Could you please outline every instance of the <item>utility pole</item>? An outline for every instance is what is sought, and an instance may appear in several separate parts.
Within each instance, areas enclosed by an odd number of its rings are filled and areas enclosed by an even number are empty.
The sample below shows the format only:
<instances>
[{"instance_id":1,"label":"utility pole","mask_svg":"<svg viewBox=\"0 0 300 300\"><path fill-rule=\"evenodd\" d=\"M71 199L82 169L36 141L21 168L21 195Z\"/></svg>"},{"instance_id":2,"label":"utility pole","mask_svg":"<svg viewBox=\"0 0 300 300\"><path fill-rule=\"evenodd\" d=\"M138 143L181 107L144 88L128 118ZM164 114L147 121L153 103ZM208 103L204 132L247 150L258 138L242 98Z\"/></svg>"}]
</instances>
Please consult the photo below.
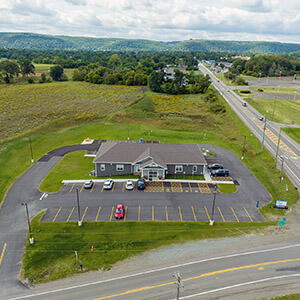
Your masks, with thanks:
<instances>
[{"instance_id":1,"label":"utility pole","mask_svg":"<svg viewBox=\"0 0 300 300\"><path fill-rule=\"evenodd\" d=\"M183 288L184 286L182 282L181 283L181 278L179 272L177 271L173 273L173 276L176 280L175 284L177 289L177 298L175 299L179 300L180 294L180 288Z\"/></svg>"},{"instance_id":2,"label":"utility pole","mask_svg":"<svg viewBox=\"0 0 300 300\"><path fill-rule=\"evenodd\" d=\"M267 124L267 116L268 110L267 110L265 115L264 122L263 135L261 149L261 153L263 152L264 142L265 136L265 132Z\"/></svg>"},{"instance_id":3,"label":"utility pole","mask_svg":"<svg viewBox=\"0 0 300 300\"><path fill-rule=\"evenodd\" d=\"M280 183L282 182L283 176L282 178L283 172L283 168L284 160L284 156L280 156L281 160L281 168L280 179Z\"/></svg>"},{"instance_id":4,"label":"utility pole","mask_svg":"<svg viewBox=\"0 0 300 300\"><path fill-rule=\"evenodd\" d=\"M212 217L210 221L210 225L213 226L214 222L214 213L215 203L217 191L217 186L215 183L214 189L214 193L213 191L214 196L213 200L212 213Z\"/></svg>"},{"instance_id":5,"label":"utility pole","mask_svg":"<svg viewBox=\"0 0 300 300\"><path fill-rule=\"evenodd\" d=\"M28 204L26 203L22 203L22 206L25 206L26 209L27 219L29 231L30 240L30 244L33 244L34 242L34 238L32 236L30 222L29 212L28 208Z\"/></svg>"},{"instance_id":6,"label":"utility pole","mask_svg":"<svg viewBox=\"0 0 300 300\"><path fill-rule=\"evenodd\" d=\"M243 135L244 139L243 147L242 152L242 156L241 158L243 161L244 157L245 148L246 140L246 135Z\"/></svg>"},{"instance_id":7,"label":"utility pole","mask_svg":"<svg viewBox=\"0 0 300 300\"><path fill-rule=\"evenodd\" d=\"M276 168L277 163L277 159L278 155L279 147L281 136L282 127L280 127L280 129L278 141L277 146L275 159L275 163L274 168Z\"/></svg>"},{"instance_id":8,"label":"utility pole","mask_svg":"<svg viewBox=\"0 0 300 300\"><path fill-rule=\"evenodd\" d=\"M78 187L76 188L77 194L77 199L78 213L78 226L82 226L82 221L80 217L80 211L79 196L79 192Z\"/></svg>"}]
</instances>

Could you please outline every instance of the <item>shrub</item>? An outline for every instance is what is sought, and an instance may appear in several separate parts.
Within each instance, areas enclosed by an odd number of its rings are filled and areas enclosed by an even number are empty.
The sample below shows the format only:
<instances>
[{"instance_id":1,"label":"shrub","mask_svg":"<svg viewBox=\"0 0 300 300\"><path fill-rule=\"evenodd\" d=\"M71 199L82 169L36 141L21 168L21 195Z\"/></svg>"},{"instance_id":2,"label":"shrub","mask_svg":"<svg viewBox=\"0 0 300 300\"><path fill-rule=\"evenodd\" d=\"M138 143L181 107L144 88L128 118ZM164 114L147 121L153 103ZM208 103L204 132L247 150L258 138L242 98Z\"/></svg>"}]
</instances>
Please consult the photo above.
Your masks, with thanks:
<instances>
[{"instance_id":1,"label":"shrub","mask_svg":"<svg viewBox=\"0 0 300 300\"><path fill-rule=\"evenodd\" d=\"M260 88L259 87L258 92L264 92L264 90Z\"/></svg>"},{"instance_id":2,"label":"shrub","mask_svg":"<svg viewBox=\"0 0 300 300\"><path fill-rule=\"evenodd\" d=\"M29 77L28 78L27 80L29 84L35 83L34 82L33 78Z\"/></svg>"},{"instance_id":3,"label":"shrub","mask_svg":"<svg viewBox=\"0 0 300 300\"><path fill-rule=\"evenodd\" d=\"M250 94L252 92L249 90L240 90L240 93L246 94Z\"/></svg>"},{"instance_id":4,"label":"shrub","mask_svg":"<svg viewBox=\"0 0 300 300\"><path fill-rule=\"evenodd\" d=\"M220 104L214 104L216 105L212 105L210 108L210 112L211 111L214 113L225 113L226 111L226 109L224 105Z\"/></svg>"},{"instance_id":5,"label":"shrub","mask_svg":"<svg viewBox=\"0 0 300 300\"><path fill-rule=\"evenodd\" d=\"M248 85L248 82L246 81L244 81L246 80L240 77L238 77L237 79L236 77L235 83L238 85Z\"/></svg>"}]
</instances>

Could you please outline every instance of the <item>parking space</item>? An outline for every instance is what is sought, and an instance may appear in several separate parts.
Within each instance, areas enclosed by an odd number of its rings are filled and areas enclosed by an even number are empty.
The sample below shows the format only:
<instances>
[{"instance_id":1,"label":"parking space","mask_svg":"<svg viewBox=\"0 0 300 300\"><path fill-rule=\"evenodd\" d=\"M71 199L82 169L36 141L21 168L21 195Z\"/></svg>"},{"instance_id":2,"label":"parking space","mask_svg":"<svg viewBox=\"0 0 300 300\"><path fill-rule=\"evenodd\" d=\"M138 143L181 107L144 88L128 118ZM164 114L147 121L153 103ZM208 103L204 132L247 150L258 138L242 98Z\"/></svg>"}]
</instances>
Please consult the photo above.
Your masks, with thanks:
<instances>
[{"instance_id":1,"label":"parking space","mask_svg":"<svg viewBox=\"0 0 300 300\"><path fill-rule=\"evenodd\" d=\"M170 193L203 193L205 194L212 193L211 187L207 183L187 182L176 182L148 181L146 185L144 192L151 193L163 193L161 192ZM136 191L136 187L134 182L134 190L126 190L125 185L125 181L120 182L115 182L111 190L105 190L103 187L103 183L94 183L91 189L85 189L83 184L66 184L61 187L60 193L76 193L77 188L80 194L85 193L110 193L114 192L119 193L131 193ZM214 181L232 181L232 177L214 177Z\"/></svg>"},{"instance_id":2,"label":"parking space","mask_svg":"<svg viewBox=\"0 0 300 300\"><path fill-rule=\"evenodd\" d=\"M129 205L125 206L125 216L122 221L177 221L206 222L211 220L212 208L204 205L200 205L173 205ZM256 211L250 208L243 207L239 208L217 206L214 211L214 221L219 222L253 222L262 221L260 214ZM104 205L102 206L81 206L80 213L81 220L86 222L111 221L121 221L114 219L114 214L115 206ZM44 222L78 222L78 207L61 206L54 208L48 209L40 221Z\"/></svg>"}]
</instances>

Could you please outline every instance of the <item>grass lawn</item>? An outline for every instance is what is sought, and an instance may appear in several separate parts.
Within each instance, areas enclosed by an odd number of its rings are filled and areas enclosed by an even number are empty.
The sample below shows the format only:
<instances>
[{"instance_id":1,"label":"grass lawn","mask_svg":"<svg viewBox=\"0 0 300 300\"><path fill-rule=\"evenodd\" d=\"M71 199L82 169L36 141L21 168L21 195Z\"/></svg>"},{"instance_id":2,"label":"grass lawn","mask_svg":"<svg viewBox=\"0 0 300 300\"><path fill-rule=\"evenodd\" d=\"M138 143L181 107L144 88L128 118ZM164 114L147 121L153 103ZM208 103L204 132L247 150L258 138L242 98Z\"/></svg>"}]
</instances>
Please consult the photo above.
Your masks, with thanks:
<instances>
[{"instance_id":1,"label":"grass lawn","mask_svg":"<svg viewBox=\"0 0 300 300\"><path fill-rule=\"evenodd\" d=\"M263 115L265 115L267 109L268 111L268 119L277 122L287 124L291 124L291 121L295 121L295 125L300 125L300 100L292 101L294 100L274 100L259 98L246 98L247 102L253 106L256 109Z\"/></svg>"},{"instance_id":2,"label":"grass lawn","mask_svg":"<svg viewBox=\"0 0 300 300\"><path fill-rule=\"evenodd\" d=\"M222 193L233 193L237 191L237 189L235 185L233 184L217 184L218 190Z\"/></svg>"},{"instance_id":3,"label":"grass lawn","mask_svg":"<svg viewBox=\"0 0 300 300\"><path fill-rule=\"evenodd\" d=\"M32 220L32 234L35 240L33 245L26 243L25 256L23 262L24 274L24 278L28 278L35 283L48 281L66 277L79 272L76 267L74 251L77 251L79 260L83 263L84 272L91 270L104 269L108 269L117 262L140 253L166 245L202 239L237 236L242 234L261 233L266 227L277 224L273 223L229 223L216 223L213 227L207 222L200 223L194 222L126 222L84 222L82 227L78 227L77 223L53 223L37 222L42 214ZM94 250L91 250L92 245Z\"/></svg>"},{"instance_id":4,"label":"grass lawn","mask_svg":"<svg viewBox=\"0 0 300 300\"><path fill-rule=\"evenodd\" d=\"M33 64L35 68L35 71L38 72L49 72L51 67L55 66L55 64Z\"/></svg>"},{"instance_id":5,"label":"grass lawn","mask_svg":"<svg viewBox=\"0 0 300 300\"><path fill-rule=\"evenodd\" d=\"M299 144L300 144L300 128L284 128L283 131L287 134Z\"/></svg>"},{"instance_id":6,"label":"grass lawn","mask_svg":"<svg viewBox=\"0 0 300 300\"><path fill-rule=\"evenodd\" d=\"M220 81L225 82L223 83L229 86L234 86L237 85L233 83L232 80L227 79L224 75L223 73L216 73L214 74Z\"/></svg>"},{"instance_id":7,"label":"grass lawn","mask_svg":"<svg viewBox=\"0 0 300 300\"><path fill-rule=\"evenodd\" d=\"M267 299L270 300L299 300L300 298L300 294L292 294L288 295L282 296L271 298L264 298L267 300Z\"/></svg>"},{"instance_id":8,"label":"grass lawn","mask_svg":"<svg viewBox=\"0 0 300 300\"><path fill-rule=\"evenodd\" d=\"M287 88L269 87L254 87L254 86L250 88L257 91L259 90L257 89L263 90L263 92L268 93L274 93L279 94L277 93L286 94L294 94L296 91L296 94L300 94L300 91L296 89L291 88Z\"/></svg>"},{"instance_id":9,"label":"grass lawn","mask_svg":"<svg viewBox=\"0 0 300 300\"><path fill-rule=\"evenodd\" d=\"M175 175L167 175L166 179L170 179L175 180L173 179L177 180L176 179L180 180L184 179L182 180L204 180L204 176L202 175L189 175L177 174Z\"/></svg>"}]
</instances>

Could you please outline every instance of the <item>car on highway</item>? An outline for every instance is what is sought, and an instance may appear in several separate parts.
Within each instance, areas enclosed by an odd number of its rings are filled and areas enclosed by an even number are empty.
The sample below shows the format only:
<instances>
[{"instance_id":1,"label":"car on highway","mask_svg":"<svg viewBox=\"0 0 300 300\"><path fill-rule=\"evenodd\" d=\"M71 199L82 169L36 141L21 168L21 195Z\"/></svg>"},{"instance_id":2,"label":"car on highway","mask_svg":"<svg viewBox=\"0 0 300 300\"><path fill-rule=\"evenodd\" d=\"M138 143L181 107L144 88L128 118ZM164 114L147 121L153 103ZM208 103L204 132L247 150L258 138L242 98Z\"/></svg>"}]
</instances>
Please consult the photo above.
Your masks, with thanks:
<instances>
[{"instance_id":1,"label":"car on highway","mask_svg":"<svg viewBox=\"0 0 300 300\"><path fill-rule=\"evenodd\" d=\"M145 179L138 179L137 184L137 189L140 190L144 190L146 185Z\"/></svg>"},{"instance_id":2,"label":"car on highway","mask_svg":"<svg viewBox=\"0 0 300 300\"><path fill-rule=\"evenodd\" d=\"M91 180L87 180L89 181L85 181L84 184L84 188L87 189L91 189L93 185L93 181Z\"/></svg>"},{"instance_id":3,"label":"car on highway","mask_svg":"<svg viewBox=\"0 0 300 300\"><path fill-rule=\"evenodd\" d=\"M211 176L216 177L222 176L226 177L229 176L229 170L225 169L217 169L219 170L215 170L211 172Z\"/></svg>"},{"instance_id":4,"label":"car on highway","mask_svg":"<svg viewBox=\"0 0 300 300\"><path fill-rule=\"evenodd\" d=\"M245 107L247 107L247 103L245 102L244 101L242 105Z\"/></svg>"},{"instance_id":5,"label":"car on highway","mask_svg":"<svg viewBox=\"0 0 300 300\"><path fill-rule=\"evenodd\" d=\"M264 119L264 117L263 116L259 116L258 120L259 119L261 121L265 120Z\"/></svg>"},{"instance_id":6,"label":"car on highway","mask_svg":"<svg viewBox=\"0 0 300 300\"><path fill-rule=\"evenodd\" d=\"M115 210L114 216L116 219L120 219L124 218L125 212L124 205L122 204L117 204Z\"/></svg>"},{"instance_id":7,"label":"car on highway","mask_svg":"<svg viewBox=\"0 0 300 300\"><path fill-rule=\"evenodd\" d=\"M218 163L213 163L215 164L210 164L208 165L208 169L212 170L223 169L223 165Z\"/></svg>"},{"instance_id":8,"label":"car on highway","mask_svg":"<svg viewBox=\"0 0 300 300\"><path fill-rule=\"evenodd\" d=\"M112 179L106 179L104 182L103 188L107 190L112 189L114 182Z\"/></svg>"},{"instance_id":9,"label":"car on highway","mask_svg":"<svg viewBox=\"0 0 300 300\"><path fill-rule=\"evenodd\" d=\"M134 184L132 180L127 180L125 184L126 191L127 190L133 190L134 188Z\"/></svg>"}]
</instances>

